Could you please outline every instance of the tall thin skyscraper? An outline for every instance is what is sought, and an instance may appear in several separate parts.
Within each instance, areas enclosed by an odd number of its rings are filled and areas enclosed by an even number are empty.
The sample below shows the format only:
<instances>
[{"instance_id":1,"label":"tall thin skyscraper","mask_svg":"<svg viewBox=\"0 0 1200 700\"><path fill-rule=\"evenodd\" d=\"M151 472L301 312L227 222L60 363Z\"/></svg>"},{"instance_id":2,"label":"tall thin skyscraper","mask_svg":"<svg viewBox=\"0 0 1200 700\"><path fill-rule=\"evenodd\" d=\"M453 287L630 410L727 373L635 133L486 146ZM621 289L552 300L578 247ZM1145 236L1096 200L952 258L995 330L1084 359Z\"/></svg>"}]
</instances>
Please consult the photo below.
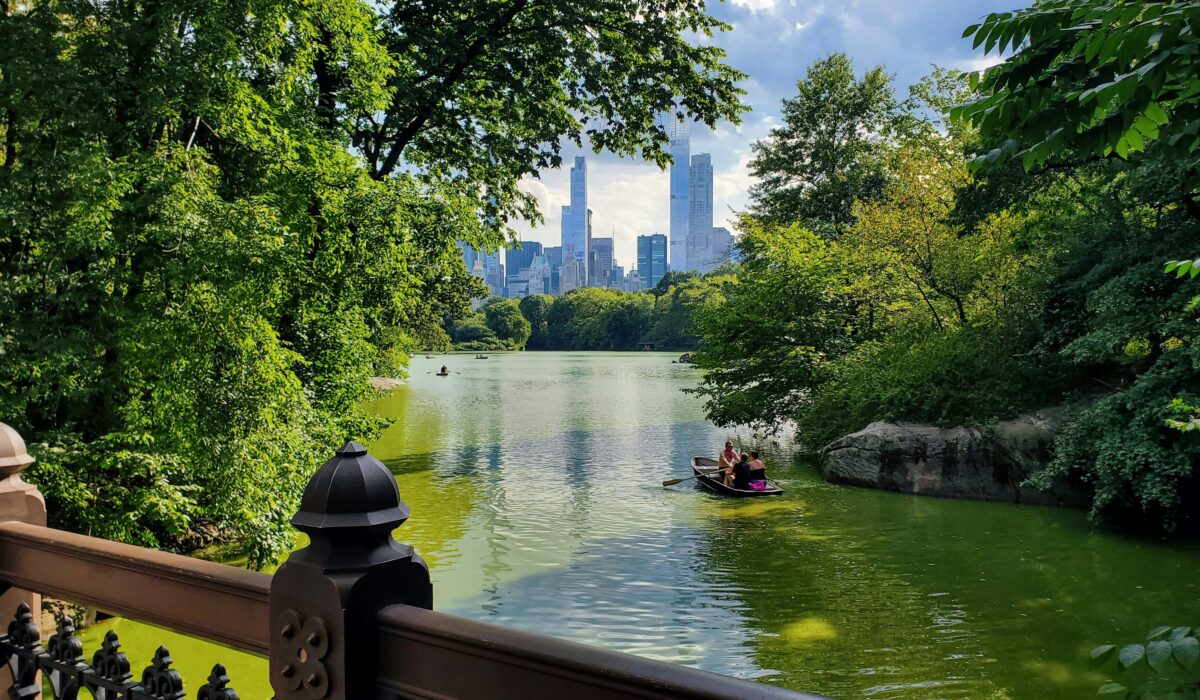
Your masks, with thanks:
<instances>
[{"instance_id":1,"label":"tall thin skyscraper","mask_svg":"<svg viewBox=\"0 0 1200 700\"><path fill-rule=\"evenodd\" d=\"M687 252L687 242L689 218L690 124L686 119L679 120L672 116L675 120L668 129L670 140L670 153L673 159L670 174L670 251L669 262L671 269L688 270Z\"/></svg>"},{"instance_id":2,"label":"tall thin skyscraper","mask_svg":"<svg viewBox=\"0 0 1200 700\"><path fill-rule=\"evenodd\" d=\"M587 192L586 161L584 157L578 155L570 172L570 205L562 208L561 238L564 260L569 254L579 261L582 278L586 280L586 270L588 251L587 247L589 215L587 204Z\"/></svg>"},{"instance_id":3,"label":"tall thin skyscraper","mask_svg":"<svg viewBox=\"0 0 1200 700\"><path fill-rule=\"evenodd\" d=\"M691 157L691 162L689 174L689 233L701 233L713 228L713 168L710 154L701 153ZM689 269L695 269L695 262L688 261L692 263Z\"/></svg>"}]
</instances>

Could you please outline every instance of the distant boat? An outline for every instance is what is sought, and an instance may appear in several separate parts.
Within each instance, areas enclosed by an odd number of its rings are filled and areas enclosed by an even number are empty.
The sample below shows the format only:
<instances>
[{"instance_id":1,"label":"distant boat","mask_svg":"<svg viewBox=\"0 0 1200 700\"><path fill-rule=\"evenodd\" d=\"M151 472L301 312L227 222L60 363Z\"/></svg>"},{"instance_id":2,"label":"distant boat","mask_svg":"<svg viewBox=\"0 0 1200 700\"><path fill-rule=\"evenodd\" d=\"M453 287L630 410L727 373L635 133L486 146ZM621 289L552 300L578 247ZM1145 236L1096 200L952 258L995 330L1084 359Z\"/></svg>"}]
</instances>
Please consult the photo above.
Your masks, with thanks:
<instances>
[{"instance_id":1,"label":"distant boat","mask_svg":"<svg viewBox=\"0 0 1200 700\"><path fill-rule=\"evenodd\" d=\"M477 354L474 359L488 359L488 355Z\"/></svg>"},{"instance_id":2,"label":"distant boat","mask_svg":"<svg viewBox=\"0 0 1200 700\"><path fill-rule=\"evenodd\" d=\"M440 371L435 374L438 376L449 376L450 372L449 371L445 371L445 372Z\"/></svg>"},{"instance_id":3,"label":"distant boat","mask_svg":"<svg viewBox=\"0 0 1200 700\"><path fill-rule=\"evenodd\" d=\"M432 355L425 355L425 358L428 359L432 359L435 357Z\"/></svg>"},{"instance_id":4,"label":"distant boat","mask_svg":"<svg viewBox=\"0 0 1200 700\"><path fill-rule=\"evenodd\" d=\"M692 462L692 467L695 474L699 476L697 480L701 486L720 495L738 498L780 495L784 493L783 489L768 482L767 488L761 491L738 489L725 485L721 479L707 476L719 467L719 463L715 460L702 457L693 457Z\"/></svg>"}]
</instances>

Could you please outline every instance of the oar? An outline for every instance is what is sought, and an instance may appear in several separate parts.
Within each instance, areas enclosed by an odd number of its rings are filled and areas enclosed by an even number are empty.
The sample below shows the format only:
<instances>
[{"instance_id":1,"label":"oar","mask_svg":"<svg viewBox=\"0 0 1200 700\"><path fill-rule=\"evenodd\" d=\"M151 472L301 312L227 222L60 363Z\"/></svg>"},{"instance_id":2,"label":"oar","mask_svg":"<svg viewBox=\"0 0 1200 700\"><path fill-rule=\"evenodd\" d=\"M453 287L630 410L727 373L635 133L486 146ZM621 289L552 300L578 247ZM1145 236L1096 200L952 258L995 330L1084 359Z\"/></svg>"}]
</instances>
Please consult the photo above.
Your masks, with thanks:
<instances>
[{"instance_id":1,"label":"oar","mask_svg":"<svg viewBox=\"0 0 1200 700\"><path fill-rule=\"evenodd\" d=\"M719 469L715 471L707 473L697 474L690 477L683 478L664 481L662 483L662 487L672 486L680 483L686 481L704 476L712 476L718 472L722 471L724 470Z\"/></svg>"}]
</instances>

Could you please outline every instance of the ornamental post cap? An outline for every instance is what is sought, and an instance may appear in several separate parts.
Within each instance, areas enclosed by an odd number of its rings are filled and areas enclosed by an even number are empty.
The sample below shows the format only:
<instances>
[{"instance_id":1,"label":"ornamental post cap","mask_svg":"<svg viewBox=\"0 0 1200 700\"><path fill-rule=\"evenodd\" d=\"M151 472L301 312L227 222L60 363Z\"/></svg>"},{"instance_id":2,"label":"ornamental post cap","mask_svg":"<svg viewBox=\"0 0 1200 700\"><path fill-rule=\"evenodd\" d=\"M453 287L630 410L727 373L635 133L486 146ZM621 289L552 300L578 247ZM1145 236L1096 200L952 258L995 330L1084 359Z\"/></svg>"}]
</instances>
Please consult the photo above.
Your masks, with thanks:
<instances>
[{"instance_id":1,"label":"ornamental post cap","mask_svg":"<svg viewBox=\"0 0 1200 700\"><path fill-rule=\"evenodd\" d=\"M409 509L401 499L394 475L384 464L369 454L364 446L354 441L347 441L318 471L309 481L302 498L300 510L291 520L292 524L306 532L336 529L361 528L381 528L394 529L409 518Z\"/></svg>"},{"instance_id":2,"label":"ornamental post cap","mask_svg":"<svg viewBox=\"0 0 1200 700\"><path fill-rule=\"evenodd\" d=\"M27 452L25 443L19 433L9 425L0 422L0 474L5 475L16 473L30 465L35 461Z\"/></svg>"}]
</instances>

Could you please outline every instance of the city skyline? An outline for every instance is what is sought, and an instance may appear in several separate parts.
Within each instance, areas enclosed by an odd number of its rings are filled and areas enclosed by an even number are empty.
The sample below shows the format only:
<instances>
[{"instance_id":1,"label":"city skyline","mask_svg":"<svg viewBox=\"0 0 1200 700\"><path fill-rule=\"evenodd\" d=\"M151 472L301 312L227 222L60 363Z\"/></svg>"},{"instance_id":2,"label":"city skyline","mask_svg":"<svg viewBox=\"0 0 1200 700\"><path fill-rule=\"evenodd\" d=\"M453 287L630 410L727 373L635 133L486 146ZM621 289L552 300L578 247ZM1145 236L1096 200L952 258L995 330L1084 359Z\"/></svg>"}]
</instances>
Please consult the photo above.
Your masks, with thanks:
<instances>
[{"instance_id":1,"label":"city skyline","mask_svg":"<svg viewBox=\"0 0 1200 700\"><path fill-rule=\"evenodd\" d=\"M751 76L741 84L747 92L743 100L752 108L739 125L721 123L714 129L691 123L690 150L712 154L714 185L714 226L735 231L735 213L749 207L751 145L780 123L780 98L792 97L806 66L834 51L844 51L851 57L859 74L881 63L894 76L897 98L905 97L909 86L931 71L933 65L974 71L997 62L1000 58L972 48L970 40L961 38L962 28L978 21L990 12L1015 9L1015 2L988 0L951 4L921 0L898 4L877 0L848 0L842 4L810 0L733 0L710 7L714 15L734 26L731 32L718 34L710 42L727 51L730 63ZM569 201L569 167L576 155L588 157L589 205L594 211L593 230L614 238L614 256L628 267L636 255L636 237L650 233L670 233L669 171L642 159L595 153L586 141L581 147L564 142L562 169L542 169L539 178L525 178L520 187L536 198L545 221L535 226L522 220L513 224L521 239L557 246L560 232L560 207Z\"/></svg>"}]
</instances>

